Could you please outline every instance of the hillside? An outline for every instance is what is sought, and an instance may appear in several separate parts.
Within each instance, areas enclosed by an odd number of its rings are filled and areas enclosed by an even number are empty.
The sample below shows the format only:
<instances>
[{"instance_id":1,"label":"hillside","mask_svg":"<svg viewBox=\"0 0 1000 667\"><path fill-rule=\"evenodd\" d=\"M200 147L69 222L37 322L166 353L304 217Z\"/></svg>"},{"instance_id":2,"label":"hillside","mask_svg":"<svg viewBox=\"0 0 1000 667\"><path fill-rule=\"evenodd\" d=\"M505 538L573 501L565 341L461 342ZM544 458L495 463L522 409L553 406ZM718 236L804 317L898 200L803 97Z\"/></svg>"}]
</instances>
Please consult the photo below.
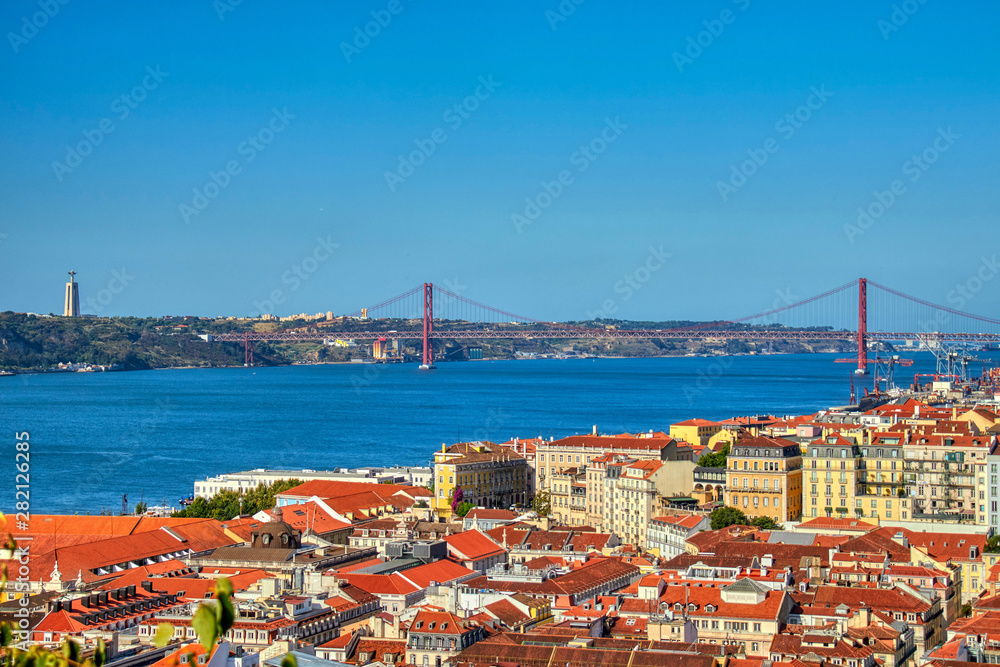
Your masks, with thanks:
<instances>
[{"instance_id":1,"label":"hillside","mask_svg":"<svg viewBox=\"0 0 1000 667\"><path fill-rule=\"evenodd\" d=\"M168 318L69 318L40 316L9 312L0 313L0 369L13 371L46 370L60 363L119 364L126 370L180 367L228 367L244 365L244 351L241 343L207 343L195 333L219 333L257 329L292 329L309 325L304 322L262 324L190 317ZM484 359L511 359L526 355L588 355L623 357L645 357L719 354L840 352L850 350L850 342L826 341L810 345L808 341L777 341L766 343L684 341L583 339L573 340L538 338L514 340L449 340L447 330L468 327L468 323L449 322L436 328L435 358L445 361L467 360L469 348L480 348ZM365 344L347 348L325 346L315 341L290 344L256 343L254 347L255 365L276 365L370 359L371 347ZM403 330L413 323L401 321L377 321L391 338L399 338L401 351L413 360L420 355L419 332ZM374 328L373 322L345 321L343 328ZM677 323L615 323L619 325L661 328ZM598 321L589 326L604 326Z\"/></svg>"}]
</instances>

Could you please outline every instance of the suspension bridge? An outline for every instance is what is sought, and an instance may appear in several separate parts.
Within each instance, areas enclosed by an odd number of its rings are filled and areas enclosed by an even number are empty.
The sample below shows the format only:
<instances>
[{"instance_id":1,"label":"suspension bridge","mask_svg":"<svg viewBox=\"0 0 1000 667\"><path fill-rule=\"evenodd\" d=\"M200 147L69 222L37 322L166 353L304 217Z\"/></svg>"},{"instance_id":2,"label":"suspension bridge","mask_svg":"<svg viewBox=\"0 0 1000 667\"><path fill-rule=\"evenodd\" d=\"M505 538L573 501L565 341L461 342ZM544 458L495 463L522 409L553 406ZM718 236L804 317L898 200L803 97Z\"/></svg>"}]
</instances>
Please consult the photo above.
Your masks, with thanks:
<instances>
[{"instance_id":1,"label":"suspension bridge","mask_svg":"<svg viewBox=\"0 0 1000 667\"><path fill-rule=\"evenodd\" d=\"M252 364L253 343L265 341L286 343L324 341L335 339L376 340L388 338L421 341L423 366L431 367L435 359L434 340L549 339L762 341L847 341L856 352L854 356L837 361L855 363L859 374L867 373L868 366L876 362L869 349L877 342L921 341L928 346L959 343L981 345L1000 342L1000 320L929 302L866 279L861 278L811 297L791 302L793 297L781 297L783 304L746 317L658 329L622 328L615 326L573 325L521 316L473 300L444 287L426 283L387 300L334 319L310 324L307 329L216 334L205 337L212 341L243 342L247 364Z\"/></svg>"}]
</instances>

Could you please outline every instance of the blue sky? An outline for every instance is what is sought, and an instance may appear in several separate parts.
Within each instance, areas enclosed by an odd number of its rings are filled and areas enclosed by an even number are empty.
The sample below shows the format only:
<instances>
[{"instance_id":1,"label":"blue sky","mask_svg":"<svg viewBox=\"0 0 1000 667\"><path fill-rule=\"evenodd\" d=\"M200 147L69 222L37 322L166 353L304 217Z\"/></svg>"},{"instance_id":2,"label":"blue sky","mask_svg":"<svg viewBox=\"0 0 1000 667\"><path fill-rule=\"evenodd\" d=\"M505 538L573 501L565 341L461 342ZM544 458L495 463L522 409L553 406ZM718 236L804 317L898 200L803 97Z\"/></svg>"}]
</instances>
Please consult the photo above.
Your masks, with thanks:
<instances>
[{"instance_id":1,"label":"blue sky","mask_svg":"<svg viewBox=\"0 0 1000 667\"><path fill-rule=\"evenodd\" d=\"M428 281L458 285L466 297L540 319L581 319L611 304L615 316L634 319L733 318L769 309L782 294L807 297L862 276L941 304L997 251L999 7L994 3L793 2L610 3L606 2L426 3L415 0L280 5L247 0L233 7L209 0L133 4L11 0L0 11L0 123L0 310L59 312L66 270L78 271L85 311L109 315L246 315L278 290L277 314L356 310ZM1000 305L1000 281L985 281L964 309L992 315ZM858 207L876 214L858 224ZM912 163L924 153L934 164Z\"/></svg>"}]
</instances>

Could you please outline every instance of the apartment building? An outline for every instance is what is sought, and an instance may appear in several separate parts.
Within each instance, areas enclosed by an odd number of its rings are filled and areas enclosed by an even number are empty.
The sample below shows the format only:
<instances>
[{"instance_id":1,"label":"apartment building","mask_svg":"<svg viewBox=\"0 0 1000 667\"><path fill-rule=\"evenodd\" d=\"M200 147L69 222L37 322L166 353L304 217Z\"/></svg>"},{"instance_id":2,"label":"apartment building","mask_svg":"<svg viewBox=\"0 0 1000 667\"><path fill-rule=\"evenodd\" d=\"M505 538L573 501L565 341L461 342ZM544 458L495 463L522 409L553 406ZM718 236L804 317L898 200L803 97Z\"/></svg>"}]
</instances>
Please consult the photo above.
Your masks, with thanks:
<instances>
[{"instance_id":1,"label":"apartment building","mask_svg":"<svg viewBox=\"0 0 1000 667\"><path fill-rule=\"evenodd\" d=\"M717 422L697 418L676 423L670 426L669 435L677 440L695 444L708 445L712 437L723 430L723 426Z\"/></svg>"},{"instance_id":2,"label":"apartment building","mask_svg":"<svg viewBox=\"0 0 1000 667\"><path fill-rule=\"evenodd\" d=\"M527 491L530 486L530 470L524 457L516 453L512 449L488 442L458 443L449 447L443 445L441 451L435 453L434 469L435 483L434 508L441 517L448 518L453 514L451 506L456 486L462 488L463 500L485 508L508 507L514 503L528 503Z\"/></svg>"},{"instance_id":3,"label":"apartment building","mask_svg":"<svg viewBox=\"0 0 1000 667\"><path fill-rule=\"evenodd\" d=\"M860 447L853 441L837 434L811 441L804 449L805 480L803 486L803 516L808 518L825 517L847 518L857 513L856 500L859 490L859 479L865 475L865 464Z\"/></svg>"},{"instance_id":4,"label":"apartment building","mask_svg":"<svg viewBox=\"0 0 1000 667\"><path fill-rule=\"evenodd\" d=\"M904 471L911 474L906 491L912 506L910 516L914 520L937 521L943 520L971 522L981 525L988 525L987 495L991 489L987 479L988 456L996 452L997 440L991 435L978 433L974 422L941 421L935 424L910 427L903 425L892 426L888 434L898 433L903 441Z\"/></svg>"},{"instance_id":5,"label":"apartment building","mask_svg":"<svg viewBox=\"0 0 1000 667\"><path fill-rule=\"evenodd\" d=\"M551 516L560 523L567 525L587 525L587 518L586 469L574 466L561 469L554 473L550 480L550 493Z\"/></svg>"},{"instance_id":6,"label":"apartment building","mask_svg":"<svg viewBox=\"0 0 1000 667\"><path fill-rule=\"evenodd\" d=\"M543 442L536 445L536 457L538 488L551 491L552 477L559 470L570 467L587 468L592 460L607 454L623 454L639 460L658 460L663 461L676 459L678 454L678 444L675 439L665 434L650 433L636 436L628 435L596 435L572 436L548 442Z\"/></svg>"},{"instance_id":7,"label":"apartment building","mask_svg":"<svg viewBox=\"0 0 1000 667\"><path fill-rule=\"evenodd\" d=\"M860 447L864 465L859 481L859 490L855 503L855 513L857 517L862 517L892 520L911 520L911 501L907 493L907 485L914 475L907 471L902 444L903 436L898 431L889 433L872 433Z\"/></svg>"},{"instance_id":8,"label":"apartment building","mask_svg":"<svg viewBox=\"0 0 1000 667\"><path fill-rule=\"evenodd\" d=\"M638 460L626 455L608 453L592 459L586 469L585 480L586 502L586 524L605 531L605 515L606 493L610 492L611 486L607 482L608 473L607 469L609 465L631 463ZM606 496L609 504L610 504L610 496Z\"/></svg>"},{"instance_id":9,"label":"apartment building","mask_svg":"<svg viewBox=\"0 0 1000 667\"><path fill-rule=\"evenodd\" d=\"M658 513L660 498L685 495L692 488L694 463L690 461L637 461L621 465L620 474L612 487L611 500L611 531L620 536L623 541L643 548L647 548L647 529L650 522Z\"/></svg>"},{"instance_id":10,"label":"apartment building","mask_svg":"<svg viewBox=\"0 0 1000 667\"><path fill-rule=\"evenodd\" d=\"M657 553L661 559L669 559L675 556L686 553L687 538L699 532L710 529L710 518L706 515L692 515L684 515L664 516L653 518L649 523L647 530L646 548Z\"/></svg>"},{"instance_id":11,"label":"apartment building","mask_svg":"<svg viewBox=\"0 0 1000 667\"><path fill-rule=\"evenodd\" d=\"M734 445L728 458L726 486L729 504L742 510L750 517L768 516L779 522L798 520L802 514L802 452L798 443L781 438L759 436L741 439Z\"/></svg>"}]
</instances>

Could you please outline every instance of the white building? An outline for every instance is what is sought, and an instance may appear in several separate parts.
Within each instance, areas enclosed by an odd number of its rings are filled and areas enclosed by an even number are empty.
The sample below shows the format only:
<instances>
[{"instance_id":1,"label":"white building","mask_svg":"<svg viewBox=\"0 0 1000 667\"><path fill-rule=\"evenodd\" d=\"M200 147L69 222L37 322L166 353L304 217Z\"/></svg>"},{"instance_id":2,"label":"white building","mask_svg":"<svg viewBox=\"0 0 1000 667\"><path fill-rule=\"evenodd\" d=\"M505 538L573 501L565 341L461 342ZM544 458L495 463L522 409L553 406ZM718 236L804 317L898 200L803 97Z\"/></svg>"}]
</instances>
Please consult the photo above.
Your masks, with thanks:
<instances>
[{"instance_id":1,"label":"white building","mask_svg":"<svg viewBox=\"0 0 1000 667\"><path fill-rule=\"evenodd\" d=\"M669 559L686 552L686 540L691 536L701 531L710 529L710 521L707 515L659 516L650 522L647 531L647 550L658 550L659 556L664 559Z\"/></svg>"},{"instance_id":2,"label":"white building","mask_svg":"<svg viewBox=\"0 0 1000 667\"><path fill-rule=\"evenodd\" d=\"M262 484L270 484L276 481L287 479L298 479L303 482L319 480L372 483L398 483L416 486L426 486L433 479L433 470L428 467L400 467L390 468L370 467L351 470L338 468L332 471L302 470L271 470L263 468L240 472L223 474L203 480L196 481L194 485L194 496L208 499L224 490L230 490L238 493L251 490Z\"/></svg>"}]
</instances>

